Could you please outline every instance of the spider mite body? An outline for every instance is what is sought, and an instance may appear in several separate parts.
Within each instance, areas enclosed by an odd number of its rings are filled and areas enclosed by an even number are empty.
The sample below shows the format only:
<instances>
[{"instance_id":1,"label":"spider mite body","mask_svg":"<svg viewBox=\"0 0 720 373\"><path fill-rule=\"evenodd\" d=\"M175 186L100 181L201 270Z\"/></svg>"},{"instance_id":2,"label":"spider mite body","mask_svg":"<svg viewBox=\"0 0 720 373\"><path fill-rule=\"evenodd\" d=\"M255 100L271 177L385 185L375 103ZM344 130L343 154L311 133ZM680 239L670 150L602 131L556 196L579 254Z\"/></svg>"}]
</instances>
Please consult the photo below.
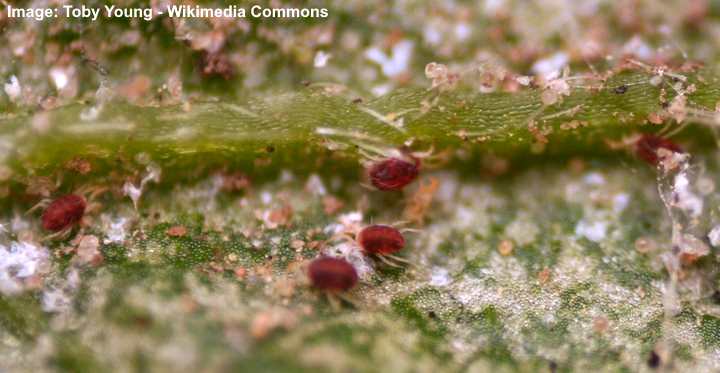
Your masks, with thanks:
<instances>
[{"instance_id":1,"label":"spider mite body","mask_svg":"<svg viewBox=\"0 0 720 373\"><path fill-rule=\"evenodd\" d=\"M358 281L358 275L356 270L350 263L343 259L328 257L322 257L312 261L308 268L308 273L312 286L318 289L332 293L338 293L346 291L354 287Z\"/></svg>"},{"instance_id":2,"label":"spider mite body","mask_svg":"<svg viewBox=\"0 0 720 373\"><path fill-rule=\"evenodd\" d=\"M58 232L71 227L81 220L86 210L87 204L85 198L75 194L69 194L58 198L51 202L44 211L41 218L42 222L42 227L46 230L54 232Z\"/></svg>"},{"instance_id":3,"label":"spider mite body","mask_svg":"<svg viewBox=\"0 0 720 373\"><path fill-rule=\"evenodd\" d=\"M411 141L407 142L399 148L390 145L381 139L361 132L350 132L324 127L318 127L315 132L327 138L332 149L338 149L347 148L349 144L355 146L362 157L361 162L364 166L370 183L378 190L385 191L399 191L419 177L422 159L423 168L430 167L437 167L448 160L449 152L434 154L433 147L426 151L410 151Z\"/></svg>"},{"instance_id":4,"label":"spider mite body","mask_svg":"<svg viewBox=\"0 0 720 373\"><path fill-rule=\"evenodd\" d=\"M368 172L371 183L379 190L388 191L400 190L415 180L419 174L420 162L418 158L412 158L413 162L397 158L387 158L371 165Z\"/></svg>"},{"instance_id":5,"label":"spider mite body","mask_svg":"<svg viewBox=\"0 0 720 373\"><path fill-rule=\"evenodd\" d=\"M365 253L379 255L391 255L403 249L405 245L405 239L399 230L390 226L384 225L371 225L361 230L357 236L357 242Z\"/></svg>"},{"instance_id":6,"label":"spider mite body","mask_svg":"<svg viewBox=\"0 0 720 373\"><path fill-rule=\"evenodd\" d=\"M660 160L658 153L658 149L664 149L678 153L682 153L683 149L673 142L665 138L652 134L643 134L634 144L636 156L648 163L654 166L658 164Z\"/></svg>"}]
</instances>

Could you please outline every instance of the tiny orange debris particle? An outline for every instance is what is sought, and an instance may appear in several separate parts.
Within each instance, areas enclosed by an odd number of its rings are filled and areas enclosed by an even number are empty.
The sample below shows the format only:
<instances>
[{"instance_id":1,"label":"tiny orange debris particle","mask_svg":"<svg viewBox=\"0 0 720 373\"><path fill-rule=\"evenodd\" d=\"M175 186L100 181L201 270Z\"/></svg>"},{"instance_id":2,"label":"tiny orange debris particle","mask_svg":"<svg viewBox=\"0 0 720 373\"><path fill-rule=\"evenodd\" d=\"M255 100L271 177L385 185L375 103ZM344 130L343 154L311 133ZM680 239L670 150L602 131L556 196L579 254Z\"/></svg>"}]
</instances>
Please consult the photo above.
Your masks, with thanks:
<instances>
[{"instance_id":1,"label":"tiny orange debris particle","mask_svg":"<svg viewBox=\"0 0 720 373\"><path fill-rule=\"evenodd\" d=\"M244 279L247 275L247 270L243 267L237 267L234 271L235 276L239 279Z\"/></svg>"},{"instance_id":2,"label":"tiny orange debris particle","mask_svg":"<svg viewBox=\"0 0 720 373\"><path fill-rule=\"evenodd\" d=\"M409 199L404 212L404 217L411 222L415 222L421 224L423 223L425 216L439 187L439 183L438 179L431 177L427 183L420 183L419 187L415 193Z\"/></svg>"},{"instance_id":3,"label":"tiny orange debris particle","mask_svg":"<svg viewBox=\"0 0 720 373\"><path fill-rule=\"evenodd\" d=\"M170 227L166 232L167 235L173 237L182 237L186 235L187 234L187 230L184 226L180 225L175 225L177 226Z\"/></svg>"},{"instance_id":4,"label":"tiny orange debris particle","mask_svg":"<svg viewBox=\"0 0 720 373\"><path fill-rule=\"evenodd\" d=\"M310 249L318 249L322 247L323 243L320 241L312 241L308 243L307 247Z\"/></svg>"},{"instance_id":5,"label":"tiny orange debris particle","mask_svg":"<svg viewBox=\"0 0 720 373\"><path fill-rule=\"evenodd\" d=\"M253 320L250 329L251 334L254 338L259 339L265 338L277 325L277 321L274 319L272 314L268 312L258 314Z\"/></svg>"},{"instance_id":6,"label":"tiny orange debris particle","mask_svg":"<svg viewBox=\"0 0 720 373\"><path fill-rule=\"evenodd\" d=\"M330 215L334 214L341 209L345 205L342 201L333 196L327 196L322 199L322 202L325 214Z\"/></svg>"},{"instance_id":7,"label":"tiny orange debris particle","mask_svg":"<svg viewBox=\"0 0 720 373\"><path fill-rule=\"evenodd\" d=\"M640 253L647 253L656 249L657 245L654 240L645 237L641 237L636 240L634 245L636 250Z\"/></svg>"},{"instance_id":8,"label":"tiny orange debris particle","mask_svg":"<svg viewBox=\"0 0 720 373\"><path fill-rule=\"evenodd\" d=\"M28 180L26 189L26 193L30 195L36 196L37 195L45 197L49 197L57 188L56 182L49 177L43 176L39 176L37 177L33 177Z\"/></svg>"},{"instance_id":9,"label":"tiny orange debris particle","mask_svg":"<svg viewBox=\"0 0 720 373\"><path fill-rule=\"evenodd\" d=\"M148 76L140 74L140 75L135 76L125 83L118 87L117 91L118 91L120 95L132 102L137 101L146 96L152 86L152 80Z\"/></svg>"},{"instance_id":10,"label":"tiny orange debris particle","mask_svg":"<svg viewBox=\"0 0 720 373\"><path fill-rule=\"evenodd\" d=\"M680 260L683 265L687 266L691 265L704 255L700 255L692 253L682 253L680 256Z\"/></svg>"},{"instance_id":11,"label":"tiny orange debris particle","mask_svg":"<svg viewBox=\"0 0 720 373\"><path fill-rule=\"evenodd\" d=\"M215 262L210 262L209 265L209 269L217 273L220 273L224 271L224 267L220 264Z\"/></svg>"},{"instance_id":12,"label":"tiny orange debris particle","mask_svg":"<svg viewBox=\"0 0 720 373\"><path fill-rule=\"evenodd\" d=\"M653 124L662 124L663 122L663 118L660 114L656 113L650 113L647 118L648 122L652 123Z\"/></svg>"},{"instance_id":13,"label":"tiny orange debris particle","mask_svg":"<svg viewBox=\"0 0 720 373\"><path fill-rule=\"evenodd\" d=\"M550 280L552 272L551 272L550 268L547 268L547 267L538 273L538 279L540 283L541 284L546 284Z\"/></svg>"},{"instance_id":14,"label":"tiny orange debris particle","mask_svg":"<svg viewBox=\"0 0 720 373\"><path fill-rule=\"evenodd\" d=\"M183 294L185 295L182 295L180 300L183 311L187 313L192 313L196 311L199 307L198 303L192 296L188 294Z\"/></svg>"},{"instance_id":15,"label":"tiny orange debris particle","mask_svg":"<svg viewBox=\"0 0 720 373\"><path fill-rule=\"evenodd\" d=\"M547 144L549 140L548 140L547 136L552 130L548 128L542 129L535 121L531 120L528 124L528 129L535 139L536 142L542 144Z\"/></svg>"},{"instance_id":16,"label":"tiny orange debris particle","mask_svg":"<svg viewBox=\"0 0 720 373\"><path fill-rule=\"evenodd\" d=\"M513 242L509 240L502 240L499 244L497 248L497 249L500 254L504 256L508 256L512 254L514 247Z\"/></svg>"},{"instance_id":17,"label":"tiny orange debris particle","mask_svg":"<svg viewBox=\"0 0 720 373\"><path fill-rule=\"evenodd\" d=\"M483 168L492 175L497 176L507 173L510 168L510 161L505 158L490 154L489 154L482 158Z\"/></svg>"},{"instance_id":18,"label":"tiny orange debris particle","mask_svg":"<svg viewBox=\"0 0 720 373\"><path fill-rule=\"evenodd\" d=\"M275 330L280 328L289 329L296 325L298 321L297 315L285 309L271 309L258 313L252 321L250 327L250 334L257 339L262 339L266 337Z\"/></svg>"},{"instance_id":19,"label":"tiny orange debris particle","mask_svg":"<svg viewBox=\"0 0 720 373\"><path fill-rule=\"evenodd\" d=\"M103 261L103 256L99 249L100 244L99 240L96 236L90 235L83 235L79 240L76 248L77 258L81 263L85 264L89 264L93 266L99 266Z\"/></svg>"},{"instance_id":20,"label":"tiny orange debris particle","mask_svg":"<svg viewBox=\"0 0 720 373\"><path fill-rule=\"evenodd\" d=\"M293 210L291 206L287 205L284 205L281 207L273 210L269 212L267 219L270 225L279 226L283 226L288 224L292 218L293 214Z\"/></svg>"},{"instance_id":21,"label":"tiny orange debris particle","mask_svg":"<svg viewBox=\"0 0 720 373\"><path fill-rule=\"evenodd\" d=\"M288 298L292 297L295 292L296 284L294 281L286 277L284 277L277 280L274 284L274 289L278 295L284 298Z\"/></svg>"},{"instance_id":22,"label":"tiny orange debris particle","mask_svg":"<svg viewBox=\"0 0 720 373\"><path fill-rule=\"evenodd\" d=\"M608 329L609 325L609 320L604 316L598 316L593 319L593 330L597 333L602 333L606 331Z\"/></svg>"},{"instance_id":23,"label":"tiny orange debris particle","mask_svg":"<svg viewBox=\"0 0 720 373\"><path fill-rule=\"evenodd\" d=\"M90 162L85 159L78 157L72 159L66 163L66 168L70 170L74 171L82 175L89 173L92 169Z\"/></svg>"},{"instance_id":24,"label":"tiny orange debris particle","mask_svg":"<svg viewBox=\"0 0 720 373\"><path fill-rule=\"evenodd\" d=\"M240 172L232 172L234 173L221 174L222 180L222 189L229 192L233 192L243 190L249 188L251 184L250 180L248 176Z\"/></svg>"},{"instance_id":25,"label":"tiny orange debris particle","mask_svg":"<svg viewBox=\"0 0 720 373\"><path fill-rule=\"evenodd\" d=\"M296 250L302 250L305 246L305 242L302 240L292 240L290 244L291 247Z\"/></svg>"}]
</instances>

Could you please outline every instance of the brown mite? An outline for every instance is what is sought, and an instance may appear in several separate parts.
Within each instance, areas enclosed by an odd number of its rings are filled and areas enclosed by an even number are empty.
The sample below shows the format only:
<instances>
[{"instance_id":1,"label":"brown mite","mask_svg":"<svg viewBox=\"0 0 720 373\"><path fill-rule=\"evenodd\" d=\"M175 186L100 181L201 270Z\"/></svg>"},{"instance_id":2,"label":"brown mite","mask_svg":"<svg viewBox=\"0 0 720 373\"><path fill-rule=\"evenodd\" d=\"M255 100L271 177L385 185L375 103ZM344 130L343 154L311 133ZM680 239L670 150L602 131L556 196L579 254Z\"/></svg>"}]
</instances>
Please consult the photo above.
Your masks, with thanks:
<instances>
[{"instance_id":1,"label":"brown mite","mask_svg":"<svg viewBox=\"0 0 720 373\"><path fill-rule=\"evenodd\" d=\"M58 198L51 202L44 211L41 218L43 228L49 231L58 232L71 227L82 219L87 206L86 200L81 196L73 194L69 194Z\"/></svg>"},{"instance_id":2,"label":"brown mite","mask_svg":"<svg viewBox=\"0 0 720 373\"><path fill-rule=\"evenodd\" d=\"M380 190L389 191L400 190L415 180L419 174L420 162L418 158L413 158L414 162L410 162L397 158L389 158L373 164L370 168L368 173L372 184Z\"/></svg>"},{"instance_id":3,"label":"brown mite","mask_svg":"<svg viewBox=\"0 0 720 373\"><path fill-rule=\"evenodd\" d=\"M346 291L354 287L358 281L358 275L354 267L350 263L343 259L328 257L321 257L311 262L308 268L308 275L313 287L331 293L337 293Z\"/></svg>"},{"instance_id":4,"label":"brown mite","mask_svg":"<svg viewBox=\"0 0 720 373\"><path fill-rule=\"evenodd\" d=\"M388 255L393 254L403 249L405 245L405 239L399 230L390 226L384 225L371 225L361 230L358 234L356 239L363 251L368 254L383 255Z\"/></svg>"},{"instance_id":5,"label":"brown mite","mask_svg":"<svg viewBox=\"0 0 720 373\"><path fill-rule=\"evenodd\" d=\"M682 148L673 142L665 138L652 134L643 134L634 144L636 156L655 167L659 162L660 158L658 155L658 150L662 148L673 152L680 153L684 152Z\"/></svg>"}]
</instances>

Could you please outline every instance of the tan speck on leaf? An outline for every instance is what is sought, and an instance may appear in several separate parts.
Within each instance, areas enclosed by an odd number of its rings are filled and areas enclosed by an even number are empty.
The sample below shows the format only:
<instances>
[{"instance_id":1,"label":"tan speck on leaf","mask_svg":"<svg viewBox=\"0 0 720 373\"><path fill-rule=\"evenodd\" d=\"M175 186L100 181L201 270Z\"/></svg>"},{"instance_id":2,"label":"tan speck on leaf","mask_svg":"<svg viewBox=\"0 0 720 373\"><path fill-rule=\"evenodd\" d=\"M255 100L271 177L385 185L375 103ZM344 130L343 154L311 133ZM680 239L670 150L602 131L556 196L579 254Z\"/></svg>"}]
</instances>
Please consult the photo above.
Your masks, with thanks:
<instances>
[{"instance_id":1,"label":"tan speck on leaf","mask_svg":"<svg viewBox=\"0 0 720 373\"><path fill-rule=\"evenodd\" d=\"M186 235L187 234L187 230L184 226L180 225L175 225L177 226L170 227L166 232L167 235L173 237L182 237Z\"/></svg>"},{"instance_id":2,"label":"tan speck on leaf","mask_svg":"<svg viewBox=\"0 0 720 373\"><path fill-rule=\"evenodd\" d=\"M504 256L508 256L512 254L514 247L513 242L509 240L502 240L498 245L497 249L500 254Z\"/></svg>"},{"instance_id":3,"label":"tan speck on leaf","mask_svg":"<svg viewBox=\"0 0 720 373\"><path fill-rule=\"evenodd\" d=\"M538 280L541 284L545 284L549 282L551 278L552 274L552 273L551 269L546 267L541 271L538 274Z\"/></svg>"},{"instance_id":4,"label":"tan speck on leaf","mask_svg":"<svg viewBox=\"0 0 720 373\"><path fill-rule=\"evenodd\" d=\"M420 184L417 190L409 199L405 209L403 215L406 220L420 224L424 223L425 216L439 187L439 180L433 177L430 177L427 182L420 183Z\"/></svg>"},{"instance_id":5,"label":"tan speck on leaf","mask_svg":"<svg viewBox=\"0 0 720 373\"><path fill-rule=\"evenodd\" d=\"M323 207L325 214L330 215L334 214L341 209L345 205L342 201L337 198L333 196L325 196L322 200Z\"/></svg>"}]
</instances>

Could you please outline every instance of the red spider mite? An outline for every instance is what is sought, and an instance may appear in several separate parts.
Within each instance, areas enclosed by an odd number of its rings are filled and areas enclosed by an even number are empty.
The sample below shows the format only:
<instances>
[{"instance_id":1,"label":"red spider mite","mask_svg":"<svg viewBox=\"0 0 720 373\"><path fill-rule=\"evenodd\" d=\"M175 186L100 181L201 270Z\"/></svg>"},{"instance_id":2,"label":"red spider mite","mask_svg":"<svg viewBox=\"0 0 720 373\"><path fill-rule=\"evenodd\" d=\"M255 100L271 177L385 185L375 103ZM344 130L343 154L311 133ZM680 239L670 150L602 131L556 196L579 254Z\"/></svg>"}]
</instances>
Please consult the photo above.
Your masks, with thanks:
<instances>
[{"instance_id":1,"label":"red spider mite","mask_svg":"<svg viewBox=\"0 0 720 373\"><path fill-rule=\"evenodd\" d=\"M643 134L635 143L635 152L637 156L651 165L656 166L659 162L658 150L662 148L673 152L682 153L683 149L673 142L665 138L652 134Z\"/></svg>"},{"instance_id":2,"label":"red spider mite","mask_svg":"<svg viewBox=\"0 0 720 373\"><path fill-rule=\"evenodd\" d=\"M338 293L346 291L354 287L358 281L358 275L356 270L350 263L343 259L328 257L322 257L312 261L308 268L308 275L313 286L318 289L332 293Z\"/></svg>"},{"instance_id":3,"label":"red spider mite","mask_svg":"<svg viewBox=\"0 0 720 373\"><path fill-rule=\"evenodd\" d=\"M360 246L366 254L387 255L393 254L403 249L405 245L405 239L399 230L393 227L385 225L371 225L361 230L358 234L356 239Z\"/></svg>"},{"instance_id":4,"label":"red spider mite","mask_svg":"<svg viewBox=\"0 0 720 373\"><path fill-rule=\"evenodd\" d=\"M54 232L58 232L71 227L81 220L86 210L87 204L85 198L74 194L69 194L60 197L51 202L44 211L42 215L42 227L46 230Z\"/></svg>"},{"instance_id":5,"label":"red spider mite","mask_svg":"<svg viewBox=\"0 0 720 373\"><path fill-rule=\"evenodd\" d=\"M400 190L415 180L419 174L420 162L418 158L412 158L414 162L411 162L397 158L389 158L373 164L370 168L368 173L372 184L380 190L387 191L391 191Z\"/></svg>"}]
</instances>

